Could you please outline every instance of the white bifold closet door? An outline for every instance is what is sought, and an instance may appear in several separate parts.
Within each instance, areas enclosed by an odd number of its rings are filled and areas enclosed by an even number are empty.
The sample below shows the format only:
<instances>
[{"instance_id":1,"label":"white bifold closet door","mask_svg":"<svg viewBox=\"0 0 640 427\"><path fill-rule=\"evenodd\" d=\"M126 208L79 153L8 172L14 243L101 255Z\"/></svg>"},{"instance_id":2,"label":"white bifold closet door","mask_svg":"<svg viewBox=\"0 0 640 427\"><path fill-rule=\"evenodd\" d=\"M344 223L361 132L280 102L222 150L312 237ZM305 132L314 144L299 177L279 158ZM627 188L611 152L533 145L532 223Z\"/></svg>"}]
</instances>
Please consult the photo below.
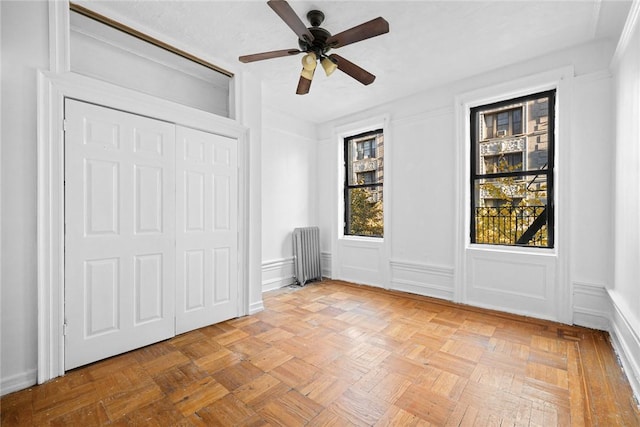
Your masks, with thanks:
<instances>
[{"instance_id":1,"label":"white bifold closet door","mask_svg":"<svg viewBox=\"0 0 640 427\"><path fill-rule=\"evenodd\" d=\"M65 104L65 369L70 369L172 337L176 334L238 316L237 213L237 141L232 139L113 109L68 99Z\"/></svg>"},{"instance_id":2,"label":"white bifold closet door","mask_svg":"<svg viewBox=\"0 0 640 427\"><path fill-rule=\"evenodd\" d=\"M237 227L238 183L237 142L232 139L179 126L176 131L176 199L178 207L176 213L176 333L181 333L225 320L236 316L238 312L238 231Z\"/></svg>"}]
</instances>

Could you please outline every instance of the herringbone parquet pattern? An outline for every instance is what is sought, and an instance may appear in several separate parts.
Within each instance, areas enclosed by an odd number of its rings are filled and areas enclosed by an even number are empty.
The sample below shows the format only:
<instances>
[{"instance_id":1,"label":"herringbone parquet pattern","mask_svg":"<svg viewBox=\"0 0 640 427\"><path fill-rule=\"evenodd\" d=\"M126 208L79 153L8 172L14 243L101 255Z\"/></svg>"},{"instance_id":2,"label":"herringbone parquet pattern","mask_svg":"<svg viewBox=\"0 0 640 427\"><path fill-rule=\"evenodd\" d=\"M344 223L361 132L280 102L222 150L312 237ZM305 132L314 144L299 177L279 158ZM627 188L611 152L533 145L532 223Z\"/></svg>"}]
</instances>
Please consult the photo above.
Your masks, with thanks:
<instances>
[{"instance_id":1,"label":"herringbone parquet pattern","mask_svg":"<svg viewBox=\"0 0 640 427\"><path fill-rule=\"evenodd\" d=\"M68 372L65 377L1 398L2 425L73 426L110 425L205 426L226 425L347 426L391 425L408 426L585 426L640 426L640 419L629 387L615 359L605 333L466 307L430 299L326 280L299 288L287 288L265 294L265 311L184 334L170 340Z\"/></svg>"}]
</instances>

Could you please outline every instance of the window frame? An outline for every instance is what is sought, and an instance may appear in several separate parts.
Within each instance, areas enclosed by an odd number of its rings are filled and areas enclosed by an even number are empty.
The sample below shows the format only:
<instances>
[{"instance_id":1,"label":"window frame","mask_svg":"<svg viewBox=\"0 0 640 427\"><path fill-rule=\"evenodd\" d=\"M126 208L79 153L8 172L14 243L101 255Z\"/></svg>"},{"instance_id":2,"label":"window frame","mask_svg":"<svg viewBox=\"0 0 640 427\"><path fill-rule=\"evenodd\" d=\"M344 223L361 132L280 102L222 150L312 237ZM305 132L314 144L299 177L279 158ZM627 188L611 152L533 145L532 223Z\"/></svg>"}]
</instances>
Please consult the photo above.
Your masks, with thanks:
<instances>
[{"instance_id":1,"label":"window frame","mask_svg":"<svg viewBox=\"0 0 640 427\"><path fill-rule=\"evenodd\" d=\"M343 199L343 236L347 237L366 238L383 239L384 235L385 212L384 211L384 195L383 198L383 208L382 212L383 218L383 231L382 235L371 235L355 234L351 232L349 219L350 215L350 209L349 196L350 190L362 188L376 188L384 194L384 174L381 182L362 184L349 184L349 144L352 140L364 138L370 135L374 138L369 140L365 140L355 143L357 144L374 141L374 157L369 157L377 159L378 148L377 143L377 135L383 135L383 145L385 132L383 126L373 130L369 130L352 135L347 135L342 138L343 148L343 158L344 164L343 168L344 174ZM356 160L364 160L368 158L366 157L359 158L356 144ZM382 160L384 166L384 154Z\"/></svg>"},{"instance_id":2,"label":"window frame","mask_svg":"<svg viewBox=\"0 0 640 427\"><path fill-rule=\"evenodd\" d=\"M554 181L555 169L555 147L557 100L557 89L555 88L513 98L476 106L469 109L470 162L469 167L469 231L470 245L487 245L491 247L519 247L545 249L555 249L555 185ZM476 242L476 216L475 212L477 199L475 190L476 182L483 179L516 178L539 175L546 176L547 188L546 203L547 211L547 246L541 246L522 244L509 244ZM480 115L482 111L496 110L516 104L526 102L544 97L548 97L547 113L548 125L547 169L513 171L493 173L480 173L483 167L478 156L479 142L483 141L480 126ZM521 134L510 134L504 136L508 137L524 134L526 117L523 106L503 110L512 111L518 108L521 109ZM490 113L496 115L493 127L497 126L497 111ZM509 125L511 131L512 121L510 114ZM494 136L490 139L502 138Z\"/></svg>"}]
</instances>

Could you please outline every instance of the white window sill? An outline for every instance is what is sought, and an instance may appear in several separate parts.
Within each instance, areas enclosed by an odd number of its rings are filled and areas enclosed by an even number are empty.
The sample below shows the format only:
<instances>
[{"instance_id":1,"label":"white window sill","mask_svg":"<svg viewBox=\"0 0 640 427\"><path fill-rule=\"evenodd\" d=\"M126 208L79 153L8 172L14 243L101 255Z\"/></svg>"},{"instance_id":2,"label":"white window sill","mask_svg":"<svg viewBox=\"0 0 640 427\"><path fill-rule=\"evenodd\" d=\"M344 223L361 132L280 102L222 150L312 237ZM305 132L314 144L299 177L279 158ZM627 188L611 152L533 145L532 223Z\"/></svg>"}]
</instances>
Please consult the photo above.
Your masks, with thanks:
<instances>
[{"instance_id":1,"label":"white window sill","mask_svg":"<svg viewBox=\"0 0 640 427\"><path fill-rule=\"evenodd\" d=\"M344 235L339 237L339 240L358 242L380 243L384 243L384 238L380 237L355 236L351 235Z\"/></svg>"},{"instance_id":2,"label":"white window sill","mask_svg":"<svg viewBox=\"0 0 640 427\"><path fill-rule=\"evenodd\" d=\"M557 257L557 252L556 248L544 248L528 247L506 246L479 244L467 244L466 250L481 252L503 253L508 254L516 254L540 256L551 257Z\"/></svg>"}]
</instances>

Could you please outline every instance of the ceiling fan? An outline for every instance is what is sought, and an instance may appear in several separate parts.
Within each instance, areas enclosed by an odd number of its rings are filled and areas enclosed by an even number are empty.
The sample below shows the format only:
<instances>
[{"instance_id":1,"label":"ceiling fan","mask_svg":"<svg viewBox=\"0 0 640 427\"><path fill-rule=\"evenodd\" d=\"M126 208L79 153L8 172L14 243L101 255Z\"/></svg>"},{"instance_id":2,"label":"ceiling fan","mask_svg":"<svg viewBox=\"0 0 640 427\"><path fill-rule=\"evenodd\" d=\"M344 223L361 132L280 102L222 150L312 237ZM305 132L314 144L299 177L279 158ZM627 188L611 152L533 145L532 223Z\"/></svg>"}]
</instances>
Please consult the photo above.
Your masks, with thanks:
<instances>
[{"instance_id":1,"label":"ceiling fan","mask_svg":"<svg viewBox=\"0 0 640 427\"><path fill-rule=\"evenodd\" d=\"M301 95L308 94L315 70L319 61L328 77L336 68L365 85L369 85L375 80L375 76L353 63L336 54L328 54L329 50L341 47L389 32L389 24L385 19L379 17L334 35L325 29L320 27L325 17L321 11L312 10L306 14L311 25L308 29L288 3L284 0L269 0L267 3L275 12L297 35L299 48L285 49L242 56L238 57L241 62L246 63L280 57L296 55L300 53L306 53L302 59L303 67L296 92Z\"/></svg>"}]
</instances>

